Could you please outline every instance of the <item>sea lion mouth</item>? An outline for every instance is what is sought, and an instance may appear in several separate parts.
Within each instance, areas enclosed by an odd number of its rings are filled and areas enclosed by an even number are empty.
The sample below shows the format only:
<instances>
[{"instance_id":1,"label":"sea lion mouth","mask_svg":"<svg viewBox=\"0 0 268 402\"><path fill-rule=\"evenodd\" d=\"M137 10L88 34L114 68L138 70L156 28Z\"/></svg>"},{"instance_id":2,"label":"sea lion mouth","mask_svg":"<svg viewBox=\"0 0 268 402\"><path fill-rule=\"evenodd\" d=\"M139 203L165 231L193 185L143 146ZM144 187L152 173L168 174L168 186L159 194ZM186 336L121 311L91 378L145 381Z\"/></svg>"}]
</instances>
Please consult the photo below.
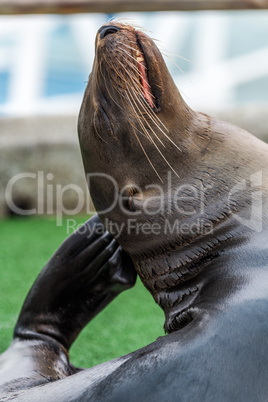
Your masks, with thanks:
<instances>
[{"instance_id":1,"label":"sea lion mouth","mask_svg":"<svg viewBox=\"0 0 268 402\"><path fill-rule=\"evenodd\" d=\"M151 86L149 82L148 69L148 63L146 59L146 53L144 52L144 48L140 39L139 38L139 34L140 33L136 32L137 49L136 54L139 72L140 74L140 80L143 92L143 94L148 103L152 109L158 109L156 106L155 100L156 100L155 96L153 95Z\"/></svg>"}]
</instances>

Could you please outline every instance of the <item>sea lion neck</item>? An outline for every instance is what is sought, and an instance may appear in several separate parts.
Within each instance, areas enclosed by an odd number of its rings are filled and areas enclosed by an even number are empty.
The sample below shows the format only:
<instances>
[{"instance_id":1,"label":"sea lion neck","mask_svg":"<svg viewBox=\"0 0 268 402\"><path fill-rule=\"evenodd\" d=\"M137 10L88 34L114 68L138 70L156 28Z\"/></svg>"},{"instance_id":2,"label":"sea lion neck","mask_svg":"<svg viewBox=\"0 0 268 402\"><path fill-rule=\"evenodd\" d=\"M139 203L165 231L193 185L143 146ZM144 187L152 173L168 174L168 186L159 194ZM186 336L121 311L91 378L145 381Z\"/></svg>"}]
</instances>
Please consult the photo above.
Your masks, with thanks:
<instances>
[{"instance_id":1,"label":"sea lion neck","mask_svg":"<svg viewBox=\"0 0 268 402\"><path fill-rule=\"evenodd\" d=\"M268 234L268 227L259 233L244 227L230 219L210 234L201 236L191 243L180 246L167 248L166 252L146 258L133 259L136 269L143 283L165 314L165 321L164 328L167 333L171 333L185 327L198 316L209 317L218 313L224 305L225 310L237 300L249 300L256 290L260 277L267 278L267 257L267 247L265 239ZM265 283L263 289L259 294L260 299L268 291ZM252 260L252 250L259 250Z\"/></svg>"}]
</instances>

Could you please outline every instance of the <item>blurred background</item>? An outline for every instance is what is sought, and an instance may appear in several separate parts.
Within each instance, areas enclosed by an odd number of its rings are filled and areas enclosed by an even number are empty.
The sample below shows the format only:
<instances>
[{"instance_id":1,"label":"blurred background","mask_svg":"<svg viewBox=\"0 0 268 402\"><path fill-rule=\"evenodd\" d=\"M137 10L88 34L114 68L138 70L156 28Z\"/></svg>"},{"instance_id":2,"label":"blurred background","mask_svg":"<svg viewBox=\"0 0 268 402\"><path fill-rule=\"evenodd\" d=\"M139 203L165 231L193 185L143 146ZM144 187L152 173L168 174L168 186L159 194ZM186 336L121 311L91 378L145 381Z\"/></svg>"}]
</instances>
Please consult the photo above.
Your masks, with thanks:
<instances>
[{"instance_id":1,"label":"blurred background","mask_svg":"<svg viewBox=\"0 0 268 402\"><path fill-rule=\"evenodd\" d=\"M93 61L95 35L99 27L114 16L105 14L0 16L0 219L0 254L1 270L0 293L1 297L0 314L0 353L6 348L11 340L12 330L21 304L31 283L47 260L68 234L87 218L92 209L89 204L77 136L77 116ZM194 109L205 112L238 125L267 141L268 137L268 11L252 11L123 13L116 16L135 21L146 29L152 37L160 40L160 45L168 56L166 60L171 73L186 102ZM83 333L73 349L74 363L83 366L94 364L121 355L144 345L162 334L163 316L139 283L133 297L132 290L123 296L104 312L105 316L97 317L90 329ZM91 341L95 344L89 355L84 353L84 343ZM96 343L95 333L102 341ZM23 220L17 216L32 217ZM80 204L81 196L85 202Z\"/></svg>"},{"instance_id":2,"label":"blurred background","mask_svg":"<svg viewBox=\"0 0 268 402\"><path fill-rule=\"evenodd\" d=\"M177 85L191 106L196 109L221 109L240 105L257 104L262 105L268 102L268 11L225 12L181 12L137 13L119 14L119 16L134 20L148 31L150 35L159 40L162 47L171 53L167 63ZM80 14L67 16L51 15L37 16L1 16L0 24L0 116L22 116L52 114L77 114L94 57L94 40L97 29L112 16L103 14ZM173 53L189 60L189 62L176 57Z\"/></svg>"}]
</instances>

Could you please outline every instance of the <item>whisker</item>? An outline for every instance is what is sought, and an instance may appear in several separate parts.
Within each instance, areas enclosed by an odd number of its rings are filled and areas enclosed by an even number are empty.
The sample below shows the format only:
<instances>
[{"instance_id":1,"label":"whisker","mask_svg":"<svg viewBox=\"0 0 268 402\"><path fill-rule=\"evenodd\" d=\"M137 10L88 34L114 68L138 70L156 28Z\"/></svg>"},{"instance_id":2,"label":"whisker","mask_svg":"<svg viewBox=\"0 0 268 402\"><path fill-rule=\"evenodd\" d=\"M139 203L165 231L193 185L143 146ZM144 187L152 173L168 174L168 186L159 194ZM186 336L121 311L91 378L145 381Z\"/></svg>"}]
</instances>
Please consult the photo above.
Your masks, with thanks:
<instances>
[{"instance_id":1,"label":"whisker","mask_svg":"<svg viewBox=\"0 0 268 402\"><path fill-rule=\"evenodd\" d=\"M167 164L169 167L174 173L178 178L179 176L178 174L167 160L159 148L154 141L150 135L150 139L151 138L153 144L161 156ZM148 133L147 133L148 135L150 134ZM130 92L129 93L130 95Z\"/></svg>"},{"instance_id":2,"label":"whisker","mask_svg":"<svg viewBox=\"0 0 268 402\"><path fill-rule=\"evenodd\" d=\"M146 157L154 171L162 183L164 183L164 182L161 177L158 173L150 159L144 148L141 143L141 142L136 134L135 130L134 133L134 134Z\"/></svg>"},{"instance_id":3,"label":"whisker","mask_svg":"<svg viewBox=\"0 0 268 402\"><path fill-rule=\"evenodd\" d=\"M194 62L184 57L173 52L168 50L162 46L159 46L159 47L161 51L162 54L163 52L167 58L169 56L165 54L166 52L167 53L175 57L179 58L192 64L196 64Z\"/></svg>"},{"instance_id":4,"label":"whisker","mask_svg":"<svg viewBox=\"0 0 268 402\"><path fill-rule=\"evenodd\" d=\"M129 60L125 59L124 61L133 69L134 69L137 75L141 78L143 78L142 75L137 67L132 64L131 63ZM118 48L121 50L123 49ZM124 54L119 53L122 55Z\"/></svg>"},{"instance_id":5,"label":"whisker","mask_svg":"<svg viewBox=\"0 0 268 402\"><path fill-rule=\"evenodd\" d=\"M152 138L149 134L141 119L141 117L137 116L141 125L142 125L142 127L147 133L149 139L150 137L151 142L153 142ZM161 145L165 147L165 146L161 140L159 138L152 128L148 122L147 123L152 132L160 143L161 143ZM129 95L131 96L134 103L137 109L138 109L140 113L141 115L141 112L136 102L133 98L129 90ZM137 97L136 99L138 99ZM134 91L133 92L134 94Z\"/></svg>"},{"instance_id":6,"label":"whisker","mask_svg":"<svg viewBox=\"0 0 268 402\"><path fill-rule=\"evenodd\" d=\"M159 118L156 114L151 108L150 110L154 115L157 120L163 127L167 132L169 131L164 124ZM138 70L137 72L140 77L143 78L139 71L136 67L137 66L132 66L136 69L134 70ZM125 62L126 61L128 65L132 67L131 63L127 60L125 58ZM142 92L140 91L139 91L142 96L144 96ZM155 98L153 94L150 95L154 98ZM149 87L151 88L149 84L148 82ZM178 146L177 148L179 149Z\"/></svg>"},{"instance_id":7,"label":"whisker","mask_svg":"<svg viewBox=\"0 0 268 402\"><path fill-rule=\"evenodd\" d=\"M133 131L136 138L144 153L148 161L156 174L162 183L163 183L163 181L161 177L158 173L151 160L145 150L138 137L136 133L135 129L135 127ZM134 111L136 113L135 109L132 104L131 100L129 99L130 104L131 104ZM140 120L140 119L137 114L138 119ZM152 139L151 140L153 143Z\"/></svg>"},{"instance_id":8,"label":"whisker","mask_svg":"<svg viewBox=\"0 0 268 402\"><path fill-rule=\"evenodd\" d=\"M116 93L114 86L115 85L112 85L112 89L114 96L115 94L115 96L117 100L117 95L121 95L120 96L122 97L121 92L119 89L118 84L116 79L115 74L113 70L110 71L111 76L112 74L114 78L115 79L111 80L112 84L114 84L115 82L117 89L117 94ZM117 106L121 109L123 109L121 105L118 104L120 103L115 102Z\"/></svg>"},{"instance_id":9,"label":"whisker","mask_svg":"<svg viewBox=\"0 0 268 402\"><path fill-rule=\"evenodd\" d=\"M138 64L140 64L137 60L137 59L133 57L130 53L125 50L126 49L118 48L121 50L131 58ZM147 69L147 68L144 64L145 69Z\"/></svg>"},{"instance_id":10,"label":"whisker","mask_svg":"<svg viewBox=\"0 0 268 402\"><path fill-rule=\"evenodd\" d=\"M116 71L117 77L119 77L127 86L128 88L129 83L126 79L118 70L115 66L114 67ZM120 88L120 90L117 83L117 80L116 83L118 90L120 93L121 97L122 97L126 98L124 93L122 93L122 89L124 88ZM119 63L121 62L118 59Z\"/></svg>"},{"instance_id":11,"label":"whisker","mask_svg":"<svg viewBox=\"0 0 268 402\"><path fill-rule=\"evenodd\" d=\"M133 92L137 100L140 104L145 112L146 113L151 117L151 119L157 127L168 140L181 152L183 152L181 150L175 142L165 133L157 123L155 120L155 116L161 123L161 121L155 113L150 107L147 103L142 103L133 90ZM147 123L154 134L162 145L165 147L165 146L162 142L158 137L148 122ZM118 60L121 65L128 75L128 72L123 64ZM138 93L143 96L144 96L139 87L138 89ZM133 81L131 76L129 76L129 78Z\"/></svg>"},{"instance_id":12,"label":"whisker","mask_svg":"<svg viewBox=\"0 0 268 402\"><path fill-rule=\"evenodd\" d=\"M147 32L152 33L152 31L146 30L144 27L140 26L138 22L134 19L130 19L122 17L115 17L113 20L113 22L118 22L124 25L128 25L132 27L136 30L139 30L143 32Z\"/></svg>"},{"instance_id":13,"label":"whisker","mask_svg":"<svg viewBox=\"0 0 268 402\"><path fill-rule=\"evenodd\" d=\"M106 82L106 79L103 75L102 73L103 79L104 77L105 85L106 89L110 97L117 106L122 109L122 108L115 100L112 96L108 88L108 86ZM107 59L105 57L104 55L104 58L107 65ZM106 68L105 72L107 70Z\"/></svg>"},{"instance_id":14,"label":"whisker","mask_svg":"<svg viewBox=\"0 0 268 402\"><path fill-rule=\"evenodd\" d=\"M117 42L124 46L132 50L136 53L137 49L138 50L140 49L134 48L132 47L127 45L123 42Z\"/></svg>"},{"instance_id":15,"label":"whisker","mask_svg":"<svg viewBox=\"0 0 268 402\"><path fill-rule=\"evenodd\" d=\"M164 53L162 54L169 59L182 73L187 79L191 81L191 79L189 77L177 63L170 57Z\"/></svg>"},{"instance_id":16,"label":"whisker","mask_svg":"<svg viewBox=\"0 0 268 402\"><path fill-rule=\"evenodd\" d=\"M128 89L126 95L131 106L133 111L137 118L144 133L148 139L152 142L152 139L150 135L146 129L141 119L141 118L137 112L130 98L129 99L129 94L132 98L130 91L130 89ZM139 107L135 104L138 111L139 113L140 111Z\"/></svg>"}]
</instances>

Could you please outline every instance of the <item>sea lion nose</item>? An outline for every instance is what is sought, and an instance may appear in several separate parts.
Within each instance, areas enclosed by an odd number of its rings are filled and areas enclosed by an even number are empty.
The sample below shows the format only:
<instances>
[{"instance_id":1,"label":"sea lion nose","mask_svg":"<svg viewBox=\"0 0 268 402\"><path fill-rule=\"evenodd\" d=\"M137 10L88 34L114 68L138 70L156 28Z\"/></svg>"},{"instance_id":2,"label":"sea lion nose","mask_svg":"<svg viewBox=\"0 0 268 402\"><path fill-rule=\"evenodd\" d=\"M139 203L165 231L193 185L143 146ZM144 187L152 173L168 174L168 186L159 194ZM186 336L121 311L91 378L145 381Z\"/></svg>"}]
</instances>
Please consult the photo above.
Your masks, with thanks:
<instances>
[{"instance_id":1,"label":"sea lion nose","mask_svg":"<svg viewBox=\"0 0 268 402\"><path fill-rule=\"evenodd\" d=\"M106 26L108 25L105 25L100 28L98 32L99 32L99 36L101 40L102 39L106 36L110 34L116 33L116 32L120 30L120 28L116 26L112 25Z\"/></svg>"}]
</instances>

